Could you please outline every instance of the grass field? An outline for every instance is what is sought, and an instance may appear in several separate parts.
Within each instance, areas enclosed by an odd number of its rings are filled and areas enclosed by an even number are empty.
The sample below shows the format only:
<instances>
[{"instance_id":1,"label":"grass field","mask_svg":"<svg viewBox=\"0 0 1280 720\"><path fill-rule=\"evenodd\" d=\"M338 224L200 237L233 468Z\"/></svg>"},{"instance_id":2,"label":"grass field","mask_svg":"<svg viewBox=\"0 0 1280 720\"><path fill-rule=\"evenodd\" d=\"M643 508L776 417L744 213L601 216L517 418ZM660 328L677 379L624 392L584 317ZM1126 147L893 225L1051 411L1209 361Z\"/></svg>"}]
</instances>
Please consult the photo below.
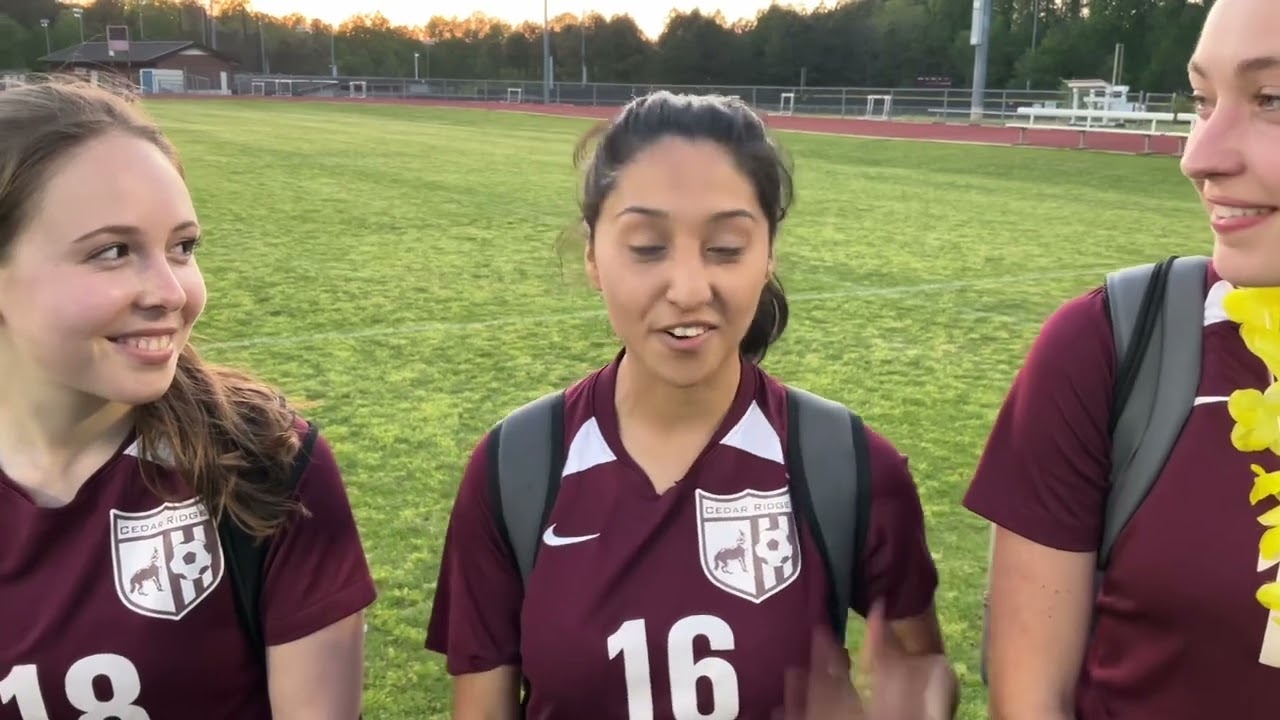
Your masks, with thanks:
<instances>
[{"instance_id":1,"label":"grass field","mask_svg":"<svg viewBox=\"0 0 1280 720\"><path fill-rule=\"evenodd\" d=\"M211 301L201 328L206 352L216 360L243 364L309 402L342 463L381 595L369 618L367 719L447 718L448 682L440 660L421 649L447 512L473 442L508 410L542 393L565 385L609 360L617 347L600 307L581 279L579 256L555 253L556 236L574 221L576 179L569 157L587 121L460 110L334 104L164 101L150 106L182 151L208 240L202 252ZM960 499L999 402L1041 320L1066 298L1099 282L1105 270L1167 254L1205 252L1210 238L1189 186L1169 158L782 134L797 166L798 204L780 239L780 274L792 299L792 325L765 365L779 377L848 403L911 456L941 574L939 605L951 654L964 683L964 719L986 717L977 663L986 544L985 525L960 507Z\"/></svg>"}]
</instances>

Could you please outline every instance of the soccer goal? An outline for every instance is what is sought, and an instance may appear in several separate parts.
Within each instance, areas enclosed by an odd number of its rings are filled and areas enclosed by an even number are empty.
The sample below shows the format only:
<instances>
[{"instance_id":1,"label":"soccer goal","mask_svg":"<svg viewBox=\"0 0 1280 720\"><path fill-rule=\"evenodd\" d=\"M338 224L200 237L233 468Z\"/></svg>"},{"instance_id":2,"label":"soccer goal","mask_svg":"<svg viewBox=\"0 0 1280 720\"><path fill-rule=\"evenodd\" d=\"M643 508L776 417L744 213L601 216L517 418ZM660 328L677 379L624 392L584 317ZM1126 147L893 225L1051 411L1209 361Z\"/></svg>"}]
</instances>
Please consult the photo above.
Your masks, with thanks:
<instances>
[{"instance_id":1,"label":"soccer goal","mask_svg":"<svg viewBox=\"0 0 1280 720\"><path fill-rule=\"evenodd\" d=\"M351 81L350 83L349 94L351 98L367 98L367 85L366 81Z\"/></svg>"},{"instance_id":2,"label":"soccer goal","mask_svg":"<svg viewBox=\"0 0 1280 720\"><path fill-rule=\"evenodd\" d=\"M522 88L508 88L505 102L512 103L522 103Z\"/></svg>"},{"instance_id":3,"label":"soccer goal","mask_svg":"<svg viewBox=\"0 0 1280 720\"><path fill-rule=\"evenodd\" d=\"M880 94L876 95L867 95L866 113L865 118L867 119L888 120L892 109L892 95L887 95ZM875 110L879 106L879 113Z\"/></svg>"},{"instance_id":4,"label":"soccer goal","mask_svg":"<svg viewBox=\"0 0 1280 720\"><path fill-rule=\"evenodd\" d=\"M264 78L263 80L251 81L251 94L257 96L293 96L293 81L290 79L276 79Z\"/></svg>"},{"instance_id":5,"label":"soccer goal","mask_svg":"<svg viewBox=\"0 0 1280 720\"><path fill-rule=\"evenodd\" d=\"M795 93L791 92L786 92L781 94L780 98L779 109L777 114L781 116L789 116L793 114L794 110Z\"/></svg>"}]
</instances>

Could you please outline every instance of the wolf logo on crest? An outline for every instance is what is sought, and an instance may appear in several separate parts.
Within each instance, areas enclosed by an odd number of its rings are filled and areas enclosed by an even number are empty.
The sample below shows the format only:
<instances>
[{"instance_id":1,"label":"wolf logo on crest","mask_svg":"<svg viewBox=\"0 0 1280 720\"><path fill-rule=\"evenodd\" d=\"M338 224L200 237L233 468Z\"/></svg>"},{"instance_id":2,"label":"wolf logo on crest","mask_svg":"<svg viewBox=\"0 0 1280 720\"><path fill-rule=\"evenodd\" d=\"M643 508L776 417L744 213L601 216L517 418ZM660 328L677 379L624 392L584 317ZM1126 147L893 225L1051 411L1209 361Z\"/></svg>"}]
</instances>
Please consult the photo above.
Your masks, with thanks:
<instances>
[{"instance_id":1,"label":"wolf logo on crest","mask_svg":"<svg viewBox=\"0 0 1280 720\"><path fill-rule=\"evenodd\" d=\"M762 602L794 582L802 567L789 490L785 487L771 492L747 490L731 495L717 495L698 489L697 494L697 527L701 565L708 580L721 589L755 603Z\"/></svg>"},{"instance_id":2,"label":"wolf logo on crest","mask_svg":"<svg viewBox=\"0 0 1280 720\"><path fill-rule=\"evenodd\" d=\"M197 498L180 503L165 503L149 511L134 513L111 510L111 545L116 589L122 603L133 612L160 619L179 620L206 598L219 583L224 573L224 560L217 532L208 511Z\"/></svg>"}]
</instances>

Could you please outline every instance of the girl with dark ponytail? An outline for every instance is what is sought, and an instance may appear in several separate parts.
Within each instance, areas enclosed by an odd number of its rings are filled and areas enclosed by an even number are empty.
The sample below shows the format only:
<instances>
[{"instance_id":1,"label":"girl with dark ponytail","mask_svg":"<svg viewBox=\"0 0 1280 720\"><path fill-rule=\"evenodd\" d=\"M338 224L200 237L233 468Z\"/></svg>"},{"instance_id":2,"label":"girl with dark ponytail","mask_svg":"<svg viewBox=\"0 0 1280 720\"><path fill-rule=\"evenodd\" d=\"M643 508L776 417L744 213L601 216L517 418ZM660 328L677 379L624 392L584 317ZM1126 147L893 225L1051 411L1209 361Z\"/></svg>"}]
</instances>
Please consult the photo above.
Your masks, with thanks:
<instances>
[{"instance_id":1,"label":"girl with dark ponytail","mask_svg":"<svg viewBox=\"0 0 1280 720\"><path fill-rule=\"evenodd\" d=\"M457 717L517 717L524 696L526 718L614 717L651 720L685 718L891 718L901 720L950 717L955 709L955 679L948 667L933 602L937 575L925 538L922 508L905 458L874 430L865 429L871 499L867 541L852 577L828 577L817 539L793 506L788 468L788 389L759 365L786 328L790 311L775 269L778 232L792 200L791 170L758 116L737 99L657 93L630 102L613 122L587 136L577 155L587 165L581 201L585 270L623 344L614 360L564 392L562 423L545 436L563 438L560 490L544 521L536 565L525 586L513 558L509 532L494 514L492 432L480 441L464 474L448 531L426 646L443 654L456 680L454 706ZM866 715L849 680L847 651L831 642L827 598L833 582L853 588L850 610L868 616L876 671L875 707ZM808 681L788 671L808 667Z\"/></svg>"}]
</instances>

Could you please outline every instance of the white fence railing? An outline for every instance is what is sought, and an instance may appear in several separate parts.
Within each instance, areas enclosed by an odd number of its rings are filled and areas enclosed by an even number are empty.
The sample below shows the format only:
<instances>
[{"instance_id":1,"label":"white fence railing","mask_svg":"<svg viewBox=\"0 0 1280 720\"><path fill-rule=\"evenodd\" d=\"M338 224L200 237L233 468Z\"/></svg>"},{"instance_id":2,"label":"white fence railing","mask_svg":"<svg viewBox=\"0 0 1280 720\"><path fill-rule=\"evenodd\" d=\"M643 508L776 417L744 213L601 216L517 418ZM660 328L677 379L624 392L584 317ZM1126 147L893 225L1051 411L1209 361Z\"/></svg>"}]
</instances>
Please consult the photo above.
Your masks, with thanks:
<instances>
[{"instance_id":1,"label":"white fence railing","mask_svg":"<svg viewBox=\"0 0 1280 720\"><path fill-rule=\"evenodd\" d=\"M972 93L968 88L885 88L583 83L553 83L549 103L585 106L618 106L648 92L661 89L702 94L713 93L738 96L761 111L845 117L912 117L940 119L962 119L970 114ZM464 101L499 102L545 103L542 81L520 80L304 76L239 74L232 80L232 94L281 95L324 97L358 97ZM1016 118L1019 107L1072 107L1072 91L997 89L983 93L983 114L987 119L1002 120ZM1168 93L1150 93L1130 92L1121 100L1128 105L1153 112L1174 112L1180 110L1178 96Z\"/></svg>"}]
</instances>

